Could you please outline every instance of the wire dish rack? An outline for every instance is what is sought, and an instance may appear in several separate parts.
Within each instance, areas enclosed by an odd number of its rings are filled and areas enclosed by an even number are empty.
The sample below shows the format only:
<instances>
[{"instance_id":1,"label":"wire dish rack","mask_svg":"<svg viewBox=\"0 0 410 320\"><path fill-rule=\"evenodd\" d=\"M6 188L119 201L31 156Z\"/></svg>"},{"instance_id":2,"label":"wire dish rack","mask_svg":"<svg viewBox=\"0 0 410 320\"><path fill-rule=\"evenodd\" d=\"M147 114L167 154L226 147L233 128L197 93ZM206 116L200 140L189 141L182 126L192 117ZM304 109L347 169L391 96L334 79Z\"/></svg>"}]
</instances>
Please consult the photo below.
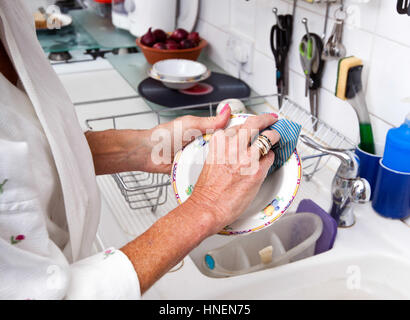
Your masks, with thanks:
<instances>
[{"instance_id":1,"label":"wire dish rack","mask_svg":"<svg viewBox=\"0 0 410 320\"><path fill-rule=\"evenodd\" d=\"M341 149L354 150L357 145L339 132L324 122L312 115L288 97L284 96L282 106L279 111L266 101L279 97L278 93L269 95L263 95L240 99L245 105L250 112L254 107L262 104L266 104L277 112L281 118L285 118L298 123L302 126L302 132L321 144L334 149ZM167 201L167 188L171 183L169 175L143 172L125 172L112 175L125 200L131 209L138 210L136 209L150 208L152 212L156 211L158 207ZM140 116L150 114L154 114L156 119L156 124L160 124L162 116L166 117L171 115L177 117L179 112L183 115L188 111L208 108L205 110L206 116L214 116L214 110L213 106L218 105L220 101L210 103L193 105L175 108L166 108L155 111L146 111L117 115L88 119L86 121L86 125L91 131L97 122L101 123L104 121L104 129L117 129L117 124L120 119ZM328 154L319 152L299 142L297 148L300 157L302 161L303 175L306 180L312 179L314 175L326 166L336 169L330 162L332 157L327 157Z\"/></svg>"}]
</instances>

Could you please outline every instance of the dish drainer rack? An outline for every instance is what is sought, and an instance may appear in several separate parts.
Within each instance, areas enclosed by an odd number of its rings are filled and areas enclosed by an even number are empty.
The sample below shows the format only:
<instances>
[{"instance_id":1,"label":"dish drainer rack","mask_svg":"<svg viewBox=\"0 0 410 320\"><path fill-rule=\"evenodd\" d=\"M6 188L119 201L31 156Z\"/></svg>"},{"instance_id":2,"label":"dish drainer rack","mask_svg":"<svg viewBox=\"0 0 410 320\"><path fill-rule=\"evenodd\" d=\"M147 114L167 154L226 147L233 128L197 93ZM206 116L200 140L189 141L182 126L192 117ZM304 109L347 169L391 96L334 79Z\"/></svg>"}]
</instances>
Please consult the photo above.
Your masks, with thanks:
<instances>
[{"instance_id":1,"label":"dish drainer rack","mask_svg":"<svg viewBox=\"0 0 410 320\"><path fill-rule=\"evenodd\" d=\"M283 104L280 111L267 102L278 98L279 94L272 94L270 95L263 95L240 99L245 105L250 113L255 113L252 109L263 104L279 114L280 118L286 118L302 125L302 133L309 136L317 142L325 146L336 149L343 149L354 150L357 145L339 132L321 120L313 116L306 110L291 100L286 96L283 97ZM125 172L112 175L125 200L131 209L138 210L136 209L151 208L151 212L155 212L158 207L167 201L167 188L171 183L169 175L143 172ZM94 123L104 121L107 126L107 119L112 125L104 129L117 129L117 121L124 118L133 117L150 114L155 114L158 126L161 122L161 116L168 117L171 115L177 117L179 112L183 115L188 111L207 108L205 111L207 116L213 116L215 107L220 101L209 103L186 106L175 108L164 108L160 110L145 111L139 112L87 119L86 126L92 131ZM318 152L300 142L297 144L297 149L302 161L303 173L304 179L309 180L313 178L315 174L327 165L333 167L329 163L330 157L325 157L329 154Z\"/></svg>"}]
</instances>

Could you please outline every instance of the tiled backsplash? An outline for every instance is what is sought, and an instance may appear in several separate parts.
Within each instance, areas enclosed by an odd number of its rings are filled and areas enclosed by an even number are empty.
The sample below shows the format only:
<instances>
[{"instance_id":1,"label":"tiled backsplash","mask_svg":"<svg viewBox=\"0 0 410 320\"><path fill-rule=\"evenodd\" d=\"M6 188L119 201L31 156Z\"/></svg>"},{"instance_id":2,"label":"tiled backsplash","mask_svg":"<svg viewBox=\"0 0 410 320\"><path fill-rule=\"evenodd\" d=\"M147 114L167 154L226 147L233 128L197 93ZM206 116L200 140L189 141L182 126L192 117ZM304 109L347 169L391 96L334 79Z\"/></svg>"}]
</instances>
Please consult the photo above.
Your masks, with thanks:
<instances>
[{"instance_id":1,"label":"tiled backsplash","mask_svg":"<svg viewBox=\"0 0 410 320\"><path fill-rule=\"evenodd\" d=\"M387 130L393 126L399 126L410 111L410 102L404 102L410 95L410 16L397 14L395 0L345 0L344 3L349 15L345 24L343 42L347 50L347 56L354 55L362 59L364 63L363 84L366 91L366 97L376 142L384 143ZM249 75L242 72L241 76L258 94L267 94L276 93L275 74L275 64L269 43L270 28L277 22L271 8L278 7L278 14L292 14L293 0L201 0L200 15L197 27L200 34L210 42L207 52L213 61L234 75L238 75L236 68L227 61L227 43L231 32L238 33L254 41L253 72ZM297 46L305 31L301 20L305 17L309 19L309 30L320 35L323 33L326 8L326 4L310 4L302 0L298 0L294 22L293 43L289 55L290 78L289 83L289 94L292 99L310 111L308 98L304 96L305 82L299 58ZM346 102L339 99L334 95L337 71L337 61L328 61L326 64L320 92L319 117L354 141L358 141L358 120L352 107ZM333 27L334 13L341 5L333 4L330 10L326 41Z\"/></svg>"}]
</instances>

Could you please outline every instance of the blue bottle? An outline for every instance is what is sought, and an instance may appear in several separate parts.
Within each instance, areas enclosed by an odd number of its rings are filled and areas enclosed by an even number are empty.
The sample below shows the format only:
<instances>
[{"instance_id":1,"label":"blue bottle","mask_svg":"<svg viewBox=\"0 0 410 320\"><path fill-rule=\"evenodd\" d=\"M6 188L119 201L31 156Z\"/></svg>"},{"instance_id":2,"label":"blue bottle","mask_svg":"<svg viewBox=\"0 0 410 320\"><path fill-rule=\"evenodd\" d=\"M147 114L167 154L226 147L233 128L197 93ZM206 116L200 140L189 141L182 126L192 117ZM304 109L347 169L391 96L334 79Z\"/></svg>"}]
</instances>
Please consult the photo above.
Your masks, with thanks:
<instances>
[{"instance_id":1,"label":"blue bottle","mask_svg":"<svg viewBox=\"0 0 410 320\"><path fill-rule=\"evenodd\" d=\"M406 173L410 173L410 114L408 114L406 118L404 123L399 127L390 129L387 134L385 147L384 156L382 161L385 166L392 170Z\"/></svg>"}]
</instances>

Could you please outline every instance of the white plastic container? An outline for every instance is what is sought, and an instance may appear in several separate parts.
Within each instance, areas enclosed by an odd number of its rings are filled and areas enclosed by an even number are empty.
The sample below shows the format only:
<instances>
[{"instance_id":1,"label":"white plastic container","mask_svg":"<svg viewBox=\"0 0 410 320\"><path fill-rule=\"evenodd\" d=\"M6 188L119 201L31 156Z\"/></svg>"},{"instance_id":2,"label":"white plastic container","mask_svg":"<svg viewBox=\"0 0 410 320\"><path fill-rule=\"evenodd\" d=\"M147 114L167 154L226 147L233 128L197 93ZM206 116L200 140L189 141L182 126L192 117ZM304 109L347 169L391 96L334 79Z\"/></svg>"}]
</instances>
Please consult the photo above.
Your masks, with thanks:
<instances>
[{"instance_id":1,"label":"white plastic container","mask_svg":"<svg viewBox=\"0 0 410 320\"><path fill-rule=\"evenodd\" d=\"M306 258L314 255L316 242L321 235L323 230L323 223L320 217L312 213L299 213L297 214L289 215L282 218L270 227L259 232L255 232L245 236L241 236L223 246L210 251L205 256L203 262L205 268L210 277L230 277L257 271L278 266Z\"/></svg>"}]
</instances>

